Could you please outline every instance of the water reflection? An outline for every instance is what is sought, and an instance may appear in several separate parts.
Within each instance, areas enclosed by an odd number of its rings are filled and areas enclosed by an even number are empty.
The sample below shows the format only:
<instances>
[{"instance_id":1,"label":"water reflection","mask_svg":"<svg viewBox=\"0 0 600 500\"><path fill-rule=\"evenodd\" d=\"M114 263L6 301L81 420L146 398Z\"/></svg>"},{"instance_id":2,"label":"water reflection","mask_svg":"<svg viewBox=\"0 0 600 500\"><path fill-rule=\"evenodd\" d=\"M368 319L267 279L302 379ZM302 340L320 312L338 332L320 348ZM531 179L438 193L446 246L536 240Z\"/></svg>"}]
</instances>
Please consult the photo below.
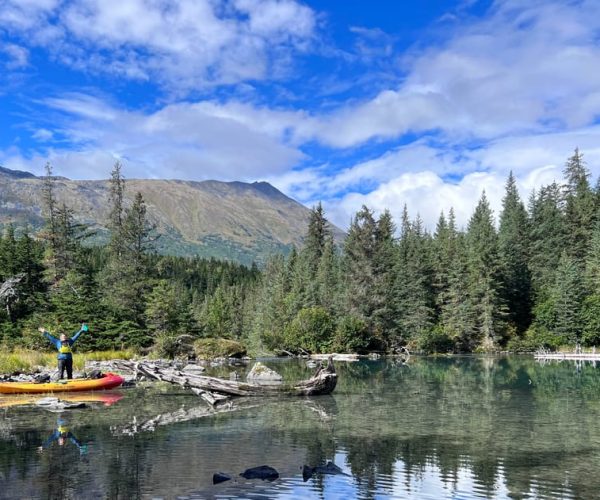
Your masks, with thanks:
<instances>
[{"instance_id":1,"label":"water reflection","mask_svg":"<svg viewBox=\"0 0 600 500\"><path fill-rule=\"evenodd\" d=\"M123 391L123 401L107 406L100 404L68 414L70 432L93 451L82 456L70 440L60 447L54 440L40 455L34 450L58 430L56 416L33 406L5 406L0 416L0 497L120 498L174 497L207 498L519 498L594 498L600 490L600 370L591 365L538 364L528 357L494 358L465 358L414 359L406 366L380 360L338 365L339 383L335 393L325 397L237 401L228 408L212 410L194 396L164 385ZM272 482L243 478L240 472L266 464L278 471L279 479ZM311 371L301 363L270 364L288 379L301 379ZM327 468L328 461L340 468L341 474L316 473L307 478L305 466ZM215 472L224 472L233 479L213 486L211 482Z\"/></svg>"},{"instance_id":2,"label":"water reflection","mask_svg":"<svg viewBox=\"0 0 600 500\"><path fill-rule=\"evenodd\" d=\"M63 446L68 442L69 442L76 446L79 451L80 455L85 455L88 450L87 444L82 444L73 433L70 425L67 419L59 416L56 423L56 428L47 440L42 445L38 447L38 451L42 453L51 446L55 441L59 446Z\"/></svg>"}]
</instances>

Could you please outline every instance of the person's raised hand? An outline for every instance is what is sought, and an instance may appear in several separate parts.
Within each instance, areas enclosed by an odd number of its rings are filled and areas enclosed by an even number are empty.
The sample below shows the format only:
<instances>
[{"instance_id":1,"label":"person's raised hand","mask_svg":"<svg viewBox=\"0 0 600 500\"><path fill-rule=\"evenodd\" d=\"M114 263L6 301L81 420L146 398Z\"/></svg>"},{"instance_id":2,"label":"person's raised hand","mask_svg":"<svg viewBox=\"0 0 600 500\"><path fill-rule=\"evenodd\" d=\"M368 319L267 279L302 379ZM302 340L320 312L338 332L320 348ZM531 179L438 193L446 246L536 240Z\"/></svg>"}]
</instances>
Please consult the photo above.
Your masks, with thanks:
<instances>
[{"instance_id":1,"label":"person's raised hand","mask_svg":"<svg viewBox=\"0 0 600 500\"><path fill-rule=\"evenodd\" d=\"M38 330L40 333L44 333L45 332L45 328L43 327L39 327Z\"/></svg>"}]
</instances>

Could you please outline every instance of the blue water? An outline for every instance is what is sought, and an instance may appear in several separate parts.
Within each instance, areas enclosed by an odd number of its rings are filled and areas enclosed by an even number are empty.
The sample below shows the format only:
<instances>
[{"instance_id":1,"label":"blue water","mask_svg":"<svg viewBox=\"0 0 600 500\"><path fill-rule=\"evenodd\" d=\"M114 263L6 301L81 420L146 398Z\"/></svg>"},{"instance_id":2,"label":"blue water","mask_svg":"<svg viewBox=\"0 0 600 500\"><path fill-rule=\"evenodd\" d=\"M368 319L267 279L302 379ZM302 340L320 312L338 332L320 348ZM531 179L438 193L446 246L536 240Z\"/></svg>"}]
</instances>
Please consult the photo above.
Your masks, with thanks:
<instances>
[{"instance_id":1,"label":"blue water","mask_svg":"<svg viewBox=\"0 0 600 500\"><path fill-rule=\"evenodd\" d=\"M412 359L406 364L384 361L338 362L339 384L331 397L242 400L213 415L200 399L182 389L163 385L121 390L109 401L90 401L87 408L55 414L8 396L0 399L0 498L311 498L319 499L384 498L464 499L481 498L600 498L600 367L563 363L540 365L528 356L496 358L468 357ZM289 380L304 378L311 373L301 361L273 362L269 363ZM276 468L280 478L274 481L247 480L238 475L246 469L264 464ZM322 465L332 460L346 475L316 475L304 482L301 467ZM213 486L212 477L217 471L231 475L232 480ZM63 431L64 439L51 439L58 427Z\"/></svg>"}]
</instances>

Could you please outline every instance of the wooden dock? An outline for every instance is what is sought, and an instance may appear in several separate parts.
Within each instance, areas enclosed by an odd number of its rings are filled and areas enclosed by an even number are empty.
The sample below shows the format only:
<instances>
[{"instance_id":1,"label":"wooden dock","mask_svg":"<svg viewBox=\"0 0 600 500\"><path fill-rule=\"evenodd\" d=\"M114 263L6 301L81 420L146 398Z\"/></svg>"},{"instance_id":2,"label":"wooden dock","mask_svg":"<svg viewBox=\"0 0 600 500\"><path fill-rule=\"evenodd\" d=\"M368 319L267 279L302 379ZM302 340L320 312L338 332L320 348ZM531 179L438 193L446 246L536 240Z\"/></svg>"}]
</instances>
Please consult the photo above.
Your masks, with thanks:
<instances>
[{"instance_id":1,"label":"wooden dock","mask_svg":"<svg viewBox=\"0 0 600 500\"><path fill-rule=\"evenodd\" d=\"M533 355L536 360L556 360L560 361L564 360L571 361L600 361L600 353L593 352L591 353L537 353Z\"/></svg>"}]
</instances>

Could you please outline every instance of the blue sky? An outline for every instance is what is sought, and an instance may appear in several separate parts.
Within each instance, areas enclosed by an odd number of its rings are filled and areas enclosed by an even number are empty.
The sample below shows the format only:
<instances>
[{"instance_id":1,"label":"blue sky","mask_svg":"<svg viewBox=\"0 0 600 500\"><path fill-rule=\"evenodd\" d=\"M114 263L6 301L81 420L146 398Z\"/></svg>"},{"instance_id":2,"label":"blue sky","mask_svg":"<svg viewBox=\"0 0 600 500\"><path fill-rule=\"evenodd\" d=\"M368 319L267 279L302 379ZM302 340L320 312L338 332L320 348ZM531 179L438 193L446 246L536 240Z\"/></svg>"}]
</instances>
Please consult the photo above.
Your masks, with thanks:
<instances>
[{"instance_id":1,"label":"blue sky","mask_svg":"<svg viewBox=\"0 0 600 500\"><path fill-rule=\"evenodd\" d=\"M507 173L513 169L524 197L535 187L561 178L562 166L575 147L581 148L594 175L600 170L600 1L562 1L308 0L0 0L0 165L41 174L47 160L58 174L77 179L106 178L116 160L121 160L127 177L268 181L306 205L322 201L331 220L344 228L362 203L378 211L388 208L398 217L405 202L411 214L419 213L431 228L441 211L454 206L459 222L464 225L483 189L498 210Z\"/></svg>"}]
</instances>

